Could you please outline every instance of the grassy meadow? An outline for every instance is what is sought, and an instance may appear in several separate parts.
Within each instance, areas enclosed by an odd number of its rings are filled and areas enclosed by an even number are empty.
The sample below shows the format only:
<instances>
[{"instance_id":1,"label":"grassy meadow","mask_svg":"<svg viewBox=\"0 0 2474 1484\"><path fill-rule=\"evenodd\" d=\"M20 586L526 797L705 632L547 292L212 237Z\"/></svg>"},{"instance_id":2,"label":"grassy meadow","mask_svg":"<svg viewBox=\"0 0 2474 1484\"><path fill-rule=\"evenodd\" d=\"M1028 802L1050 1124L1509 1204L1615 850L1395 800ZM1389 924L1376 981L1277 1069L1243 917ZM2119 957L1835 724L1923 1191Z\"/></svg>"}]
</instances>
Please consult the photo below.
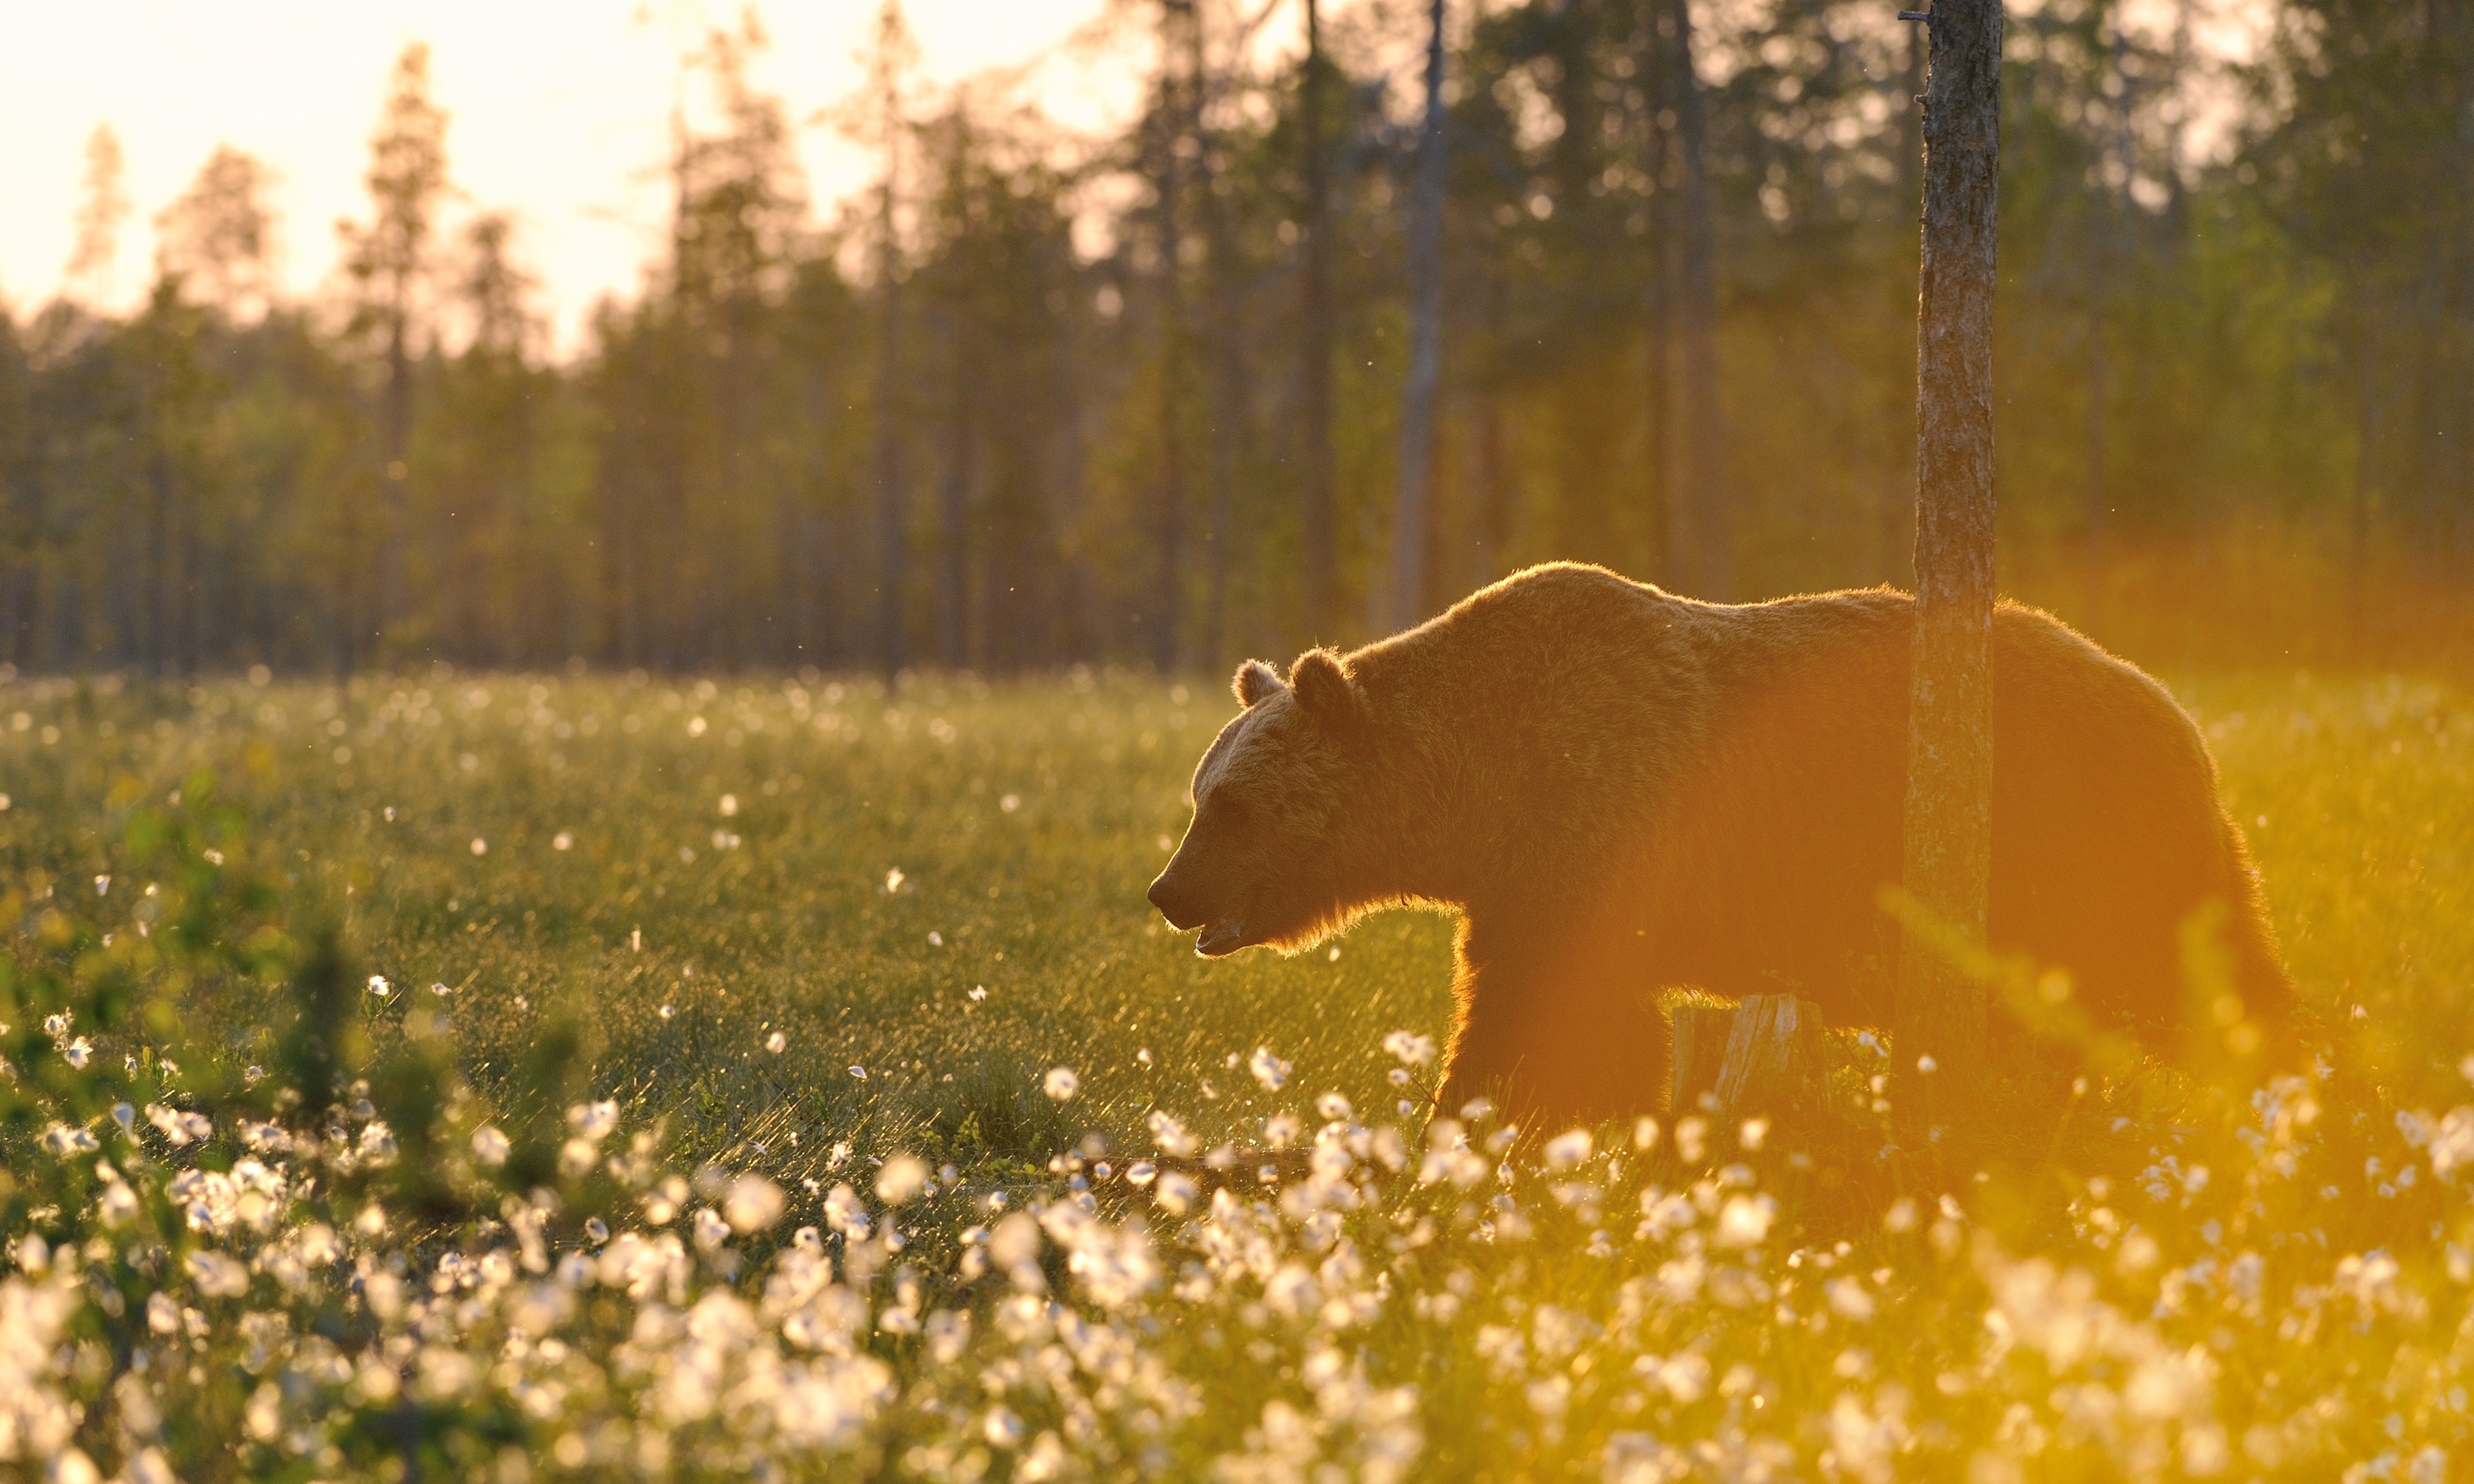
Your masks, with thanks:
<instances>
[{"instance_id":1,"label":"grassy meadow","mask_svg":"<svg viewBox=\"0 0 2474 1484\"><path fill-rule=\"evenodd\" d=\"M8 1082L0 1353L0 1472L77 1479L627 1476L1798 1479L2437 1478L2472 1444L2474 1214L2457 1182L2474 1148L2474 700L2451 685L2404 679L2219 673L2171 678L2208 730L2293 969L2331 1041L2324 1075L2233 1098L2091 1095L2131 1159L2119 1170L2001 1174L1942 1192L1850 1170L1877 1200L1806 1212L1790 1148L1692 1117L1551 1139L1533 1165L1488 1125L1424 1127L1423 1097L1448 1013L1449 923L1396 912L1308 955L1199 961L1142 898L1184 821L1187 772L1234 706L1219 684L1082 675L1021 682L472 676L446 671L349 683L43 682L0 686L0 907L16 934L0 981ZM1193 1162L1217 1146L1312 1151L1283 1182L1195 1180Z\"/></svg>"}]
</instances>

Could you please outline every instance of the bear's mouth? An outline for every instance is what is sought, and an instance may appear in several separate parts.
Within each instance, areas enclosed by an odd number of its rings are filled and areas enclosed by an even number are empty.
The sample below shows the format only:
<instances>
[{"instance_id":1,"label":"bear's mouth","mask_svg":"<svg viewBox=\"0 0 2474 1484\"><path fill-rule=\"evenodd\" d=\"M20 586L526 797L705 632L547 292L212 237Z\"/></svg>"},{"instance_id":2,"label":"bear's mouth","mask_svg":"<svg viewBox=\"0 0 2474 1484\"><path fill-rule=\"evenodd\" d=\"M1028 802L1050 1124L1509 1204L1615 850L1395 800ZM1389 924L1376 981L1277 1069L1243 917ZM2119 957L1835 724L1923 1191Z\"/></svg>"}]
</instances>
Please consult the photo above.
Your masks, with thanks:
<instances>
[{"instance_id":1,"label":"bear's mouth","mask_svg":"<svg viewBox=\"0 0 2474 1484\"><path fill-rule=\"evenodd\" d=\"M1198 955L1209 958L1221 957L1249 945L1242 918L1231 916L1212 922L1205 926L1198 936L1195 946Z\"/></svg>"},{"instance_id":2,"label":"bear's mouth","mask_svg":"<svg viewBox=\"0 0 2474 1484\"><path fill-rule=\"evenodd\" d=\"M1263 941L1260 937L1249 934L1247 928L1248 908L1241 907L1207 923L1198 935L1195 946L1198 955L1208 958L1222 957Z\"/></svg>"}]
</instances>

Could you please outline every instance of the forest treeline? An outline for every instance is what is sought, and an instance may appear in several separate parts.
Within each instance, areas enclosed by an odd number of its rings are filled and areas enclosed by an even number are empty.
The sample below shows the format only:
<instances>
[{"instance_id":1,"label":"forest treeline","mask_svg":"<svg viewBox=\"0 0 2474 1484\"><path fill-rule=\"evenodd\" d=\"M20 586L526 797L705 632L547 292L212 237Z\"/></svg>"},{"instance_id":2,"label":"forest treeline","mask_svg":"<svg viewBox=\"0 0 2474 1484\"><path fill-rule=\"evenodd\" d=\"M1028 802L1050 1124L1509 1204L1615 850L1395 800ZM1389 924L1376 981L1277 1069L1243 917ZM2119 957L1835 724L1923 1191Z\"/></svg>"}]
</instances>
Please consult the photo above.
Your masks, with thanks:
<instances>
[{"instance_id":1,"label":"forest treeline","mask_svg":"<svg viewBox=\"0 0 2474 1484\"><path fill-rule=\"evenodd\" d=\"M1146 37L1144 107L1112 137L1069 137L1002 82L923 88L897 11L879 20L868 85L830 121L875 151L883 180L863 197L819 206L796 168L797 119L749 81L752 18L704 38L667 162L674 219L634 299L599 305L576 352L553 358L513 214L467 211L448 229L452 134L415 46L388 79L338 281L306 302L274 292L266 168L223 147L160 216L154 282L141 309L107 317L79 293L125 212L109 136L98 133L68 285L53 302L0 317L0 662L30 670L356 669L436 658L487 666L1031 668L1086 660L1193 667L1383 630L1528 561L1588 558L1710 598L1904 578L1910 538L1921 35L1884 0L1467 0L1306 5L1304 50L1259 44L1270 10L1230 0L1119 0L1112 21ZM2112 550L2268 526L2306 533L2336 572L2388 551L2445 583L2474 575L2474 0L2280 0L2265 51L2239 67L2199 56L2200 1L2039 0L2009 12L1998 358L2004 543L2099 574Z\"/></svg>"}]
</instances>

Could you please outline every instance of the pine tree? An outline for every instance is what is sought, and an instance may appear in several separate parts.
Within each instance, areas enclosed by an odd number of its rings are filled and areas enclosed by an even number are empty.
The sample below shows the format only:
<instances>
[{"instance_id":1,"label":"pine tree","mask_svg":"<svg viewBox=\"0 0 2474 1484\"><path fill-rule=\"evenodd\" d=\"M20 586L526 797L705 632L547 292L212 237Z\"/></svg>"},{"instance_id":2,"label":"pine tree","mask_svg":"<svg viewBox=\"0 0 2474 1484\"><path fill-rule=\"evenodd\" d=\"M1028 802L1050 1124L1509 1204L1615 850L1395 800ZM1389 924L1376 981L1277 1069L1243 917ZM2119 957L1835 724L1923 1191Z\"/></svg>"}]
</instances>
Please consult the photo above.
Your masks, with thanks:
<instances>
[{"instance_id":1,"label":"pine tree","mask_svg":"<svg viewBox=\"0 0 2474 1484\"><path fill-rule=\"evenodd\" d=\"M418 42L405 47L392 69L365 179L374 213L367 226L338 223L345 265L356 292L354 329L377 342L381 379L377 411L379 507L375 536L374 604L365 607L351 593L343 630L343 661L349 669L360 652L364 629L378 638L410 615L404 559L413 534L407 528L416 339L422 329L423 294L429 272L436 212L447 186L446 114L430 99L428 48ZM346 511L347 540L356 558L368 525L355 511Z\"/></svg>"}]
</instances>

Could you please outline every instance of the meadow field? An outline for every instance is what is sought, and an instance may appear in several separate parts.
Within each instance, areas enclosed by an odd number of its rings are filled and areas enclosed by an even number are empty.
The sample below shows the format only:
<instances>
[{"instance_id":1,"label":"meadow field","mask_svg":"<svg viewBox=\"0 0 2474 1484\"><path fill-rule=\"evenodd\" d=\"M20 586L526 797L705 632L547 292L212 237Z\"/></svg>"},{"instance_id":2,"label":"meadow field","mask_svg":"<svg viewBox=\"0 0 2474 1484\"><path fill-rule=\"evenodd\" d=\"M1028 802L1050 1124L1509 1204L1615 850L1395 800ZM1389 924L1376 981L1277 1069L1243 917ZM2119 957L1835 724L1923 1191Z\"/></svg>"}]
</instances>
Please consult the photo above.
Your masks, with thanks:
<instances>
[{"instance_id":1,"label":"meadow field","mask_svg":"<svg viewBox=\"0 0 2474 1484\"><path fill-rule=\"evenodd\" d=\"M41 681L0 684L0 1040L10 1077L0 1095L0 1473L59 1479L687 1477L1404 1479L2442 1478L2474 1443L2474 1210L2461 1187L2474 1131L2474 696L2439 681L2283 672L2168 676L2205 727L2327 1051L2314 1078L2217 1089L2160 1073L2091 1089L2080 1117L2108 1152L2085 1167L1990 1170L1940 1191L1874 1167L1836 1171L1828 1203L1793 1141L1688 1115L1512 1144L1488 1121L1427 1123L1426 1094L1448 1017L1449 922L1395 912L1308 954L1199 961L1142 897L1184 824L1186 775L1234 704L1220 683L1082 673L1016 682L472 675L440 670L349 682ZM1844 1037L1840 1084L1859 1103L1879 1044Z\"/></svg>"}]
</instances>

